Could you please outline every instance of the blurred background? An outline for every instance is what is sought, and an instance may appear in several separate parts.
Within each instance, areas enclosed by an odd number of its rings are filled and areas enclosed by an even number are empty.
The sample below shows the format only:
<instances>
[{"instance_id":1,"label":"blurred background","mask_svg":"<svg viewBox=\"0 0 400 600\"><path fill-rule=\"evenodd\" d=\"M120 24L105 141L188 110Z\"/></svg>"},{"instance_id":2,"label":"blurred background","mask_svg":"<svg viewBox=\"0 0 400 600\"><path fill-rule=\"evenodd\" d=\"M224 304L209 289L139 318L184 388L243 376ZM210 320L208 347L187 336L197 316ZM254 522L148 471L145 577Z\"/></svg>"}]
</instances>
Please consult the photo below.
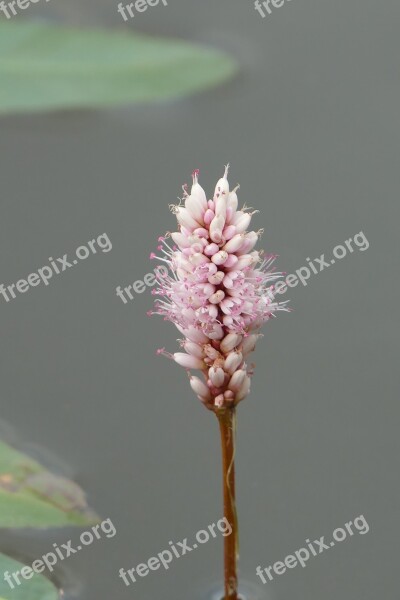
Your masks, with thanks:
<instances>
[{"instance_id":1,"label":"blurred background","mask_svg":"<svg viewBox=\"0 0 400 600\"><path fill-rule=\"evenodd\" d=\"M161 319L145 317L153 301L148 290L125 305L116 295L116 287L131 284L155 267L148 258L160 235L175 225L169 209L194 168L200 168L200 182L210 196L226 162L231 163L230 182L241 185L239 200L261 211L254 218L255 228L264 227L263 248L279 255L277 267L290 273L363 230L371 247L353 253L286 294L294 311L268 323L255 355L256 367L251 396L239 408L237 458L238 507L241 533L240 578L260 587L261 597L279 600L369 600L398 598L397 551L400 528L398 459L399 449L398 301L399 145L399 2L388 0L383 4L369 0L291 0L262 19L250 0L169 1L168 7L156 6L124 23L113 0L50 0L14 17L85 27L102 27L178 38L223 50L238 62L239 73L225 84L189 97L103 110L70 110L37 114L3 115L0 119L2 214L0 226L0 282L8 286L67 252L106 232L113 245L112 251L97 255L8 303L0 297L2 410L5 432L12 430L21 449L32 444L40 457L55 457L86 491L90 504L105 518L111 518L118 532L114 538L100 540L61 565L57 574L69 594L81 600L139 597L143 600L207 598L207 588L220 580L222 572L222 538L213 541L127 588L117 574L121 566L128 570L168 547L168 542L190 538L222 516L218 428L215 418L198 403L182 370L154 354L160 345L175 352L177 332ZM317 539L363 513L370 526L368 535L356 535L263 587L254 569L272 564L304 545L305 538ZM77 530L52 530L44 534L4 533L3 548L32 560L75 535Z\"/></svg>"}]
</instances>

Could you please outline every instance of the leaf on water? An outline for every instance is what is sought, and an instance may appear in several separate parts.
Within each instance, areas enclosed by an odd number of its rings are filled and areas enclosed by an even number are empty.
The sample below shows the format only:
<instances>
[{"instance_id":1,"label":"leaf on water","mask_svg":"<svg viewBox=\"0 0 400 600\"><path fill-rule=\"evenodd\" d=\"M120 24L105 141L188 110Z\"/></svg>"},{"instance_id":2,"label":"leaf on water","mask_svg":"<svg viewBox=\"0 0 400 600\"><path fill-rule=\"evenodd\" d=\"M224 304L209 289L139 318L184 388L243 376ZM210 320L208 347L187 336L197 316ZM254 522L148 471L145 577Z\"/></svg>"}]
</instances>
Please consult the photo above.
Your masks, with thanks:
<instances>
[{"instance_id":1,"label":"leaf on water","mask_svg":"<svg viewBox=\"0 0 400 600\"><path fill-rule=\"evenodd\" d=\"M31 579L26 580L20 577L21 585L18 586L12 578L11 582L15 584L13 590L5 580L3 574L8 571L11 574L22 569L24 565L13 559L2 554L0 554L0 585L0 600L59 600L60 594L54 585L46 578L42 575L35 573Z\"/></svg>"},{"instance_id":2,"label":"leaf on water","mask_svg":"<svg viewBox=\"0 0 400 600\"><path fill-rule=\"evenodd\" d=\"M237 69L235 61L221 51L174 39L155 38L139 34L102 30L64 28L51 24L25 21L16 23L0 23L0 113L25 112L84 107L101 107L174 98L200 91L224 82L232 76Z\"/></svg>"},{"instance_id":3,"label":"leaf on water","mask_svg":"<svg viewBox=\"0 0 400 600\"><path fill-rule=\"evenodd\" d=\"M90 524L98 521L98 517L87 505L85 495L81 488L73 482L63 477L53 474L31 458L0 441L0 527L4 528L27 527L39 528Z\"/></svg>"}]
</instances>

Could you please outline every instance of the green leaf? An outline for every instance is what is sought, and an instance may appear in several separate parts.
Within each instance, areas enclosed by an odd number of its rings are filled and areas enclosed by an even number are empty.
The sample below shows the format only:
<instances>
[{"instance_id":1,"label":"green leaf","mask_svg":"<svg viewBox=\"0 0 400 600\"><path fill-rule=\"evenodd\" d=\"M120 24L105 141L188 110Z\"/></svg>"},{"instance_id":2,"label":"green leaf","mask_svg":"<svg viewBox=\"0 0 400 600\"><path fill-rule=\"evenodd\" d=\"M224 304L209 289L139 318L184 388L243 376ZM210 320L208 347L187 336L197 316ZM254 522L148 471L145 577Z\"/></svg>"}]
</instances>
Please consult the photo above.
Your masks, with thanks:
<instances>
[{"instance_id":1,"label":"green leaf","mask_svg":"<svg viewBox=\"0 0 400 600\"><path fill-rule=\"evenodd\" d=\"M21 585L17 585L13 578L11 581L14 585L14 590L4 579L3 574L8 571L11 574L21 570L24 565L0 553L0 600L59 600L60 596L58 591L54 586L47 578L40 574L34 574L32 578L26 580L20 576Z\"/></svg>"},{"instance_id":2,"label":"green leaf","mask_svg":"<svg viewBox=\"0 0 400 600\"><path fill-rule=\"evenodd\" d=\"M67 479L51 473L34 460L0 441L0 528L12 528L33 527L37 528L56 527L71 525L83 525L95 523L98 519L97 515L88 508L84 493L78 485Z\"/></svg>"},{"instance_id":3,"label":"green leaf","mask_svg":"<svg viewBox=\"0 0 400 600\"><path fill-rule=\"evenodd\" d=\"M105 30L84 30L65 28L46 23L18 22L14 23L0 23L0 113L30 111L38 111L82 107L100 107L173 98L193 93L224 82L234 74L237 66L232 59L220 51L181 41Z\"/></svg>"}]
</instances>

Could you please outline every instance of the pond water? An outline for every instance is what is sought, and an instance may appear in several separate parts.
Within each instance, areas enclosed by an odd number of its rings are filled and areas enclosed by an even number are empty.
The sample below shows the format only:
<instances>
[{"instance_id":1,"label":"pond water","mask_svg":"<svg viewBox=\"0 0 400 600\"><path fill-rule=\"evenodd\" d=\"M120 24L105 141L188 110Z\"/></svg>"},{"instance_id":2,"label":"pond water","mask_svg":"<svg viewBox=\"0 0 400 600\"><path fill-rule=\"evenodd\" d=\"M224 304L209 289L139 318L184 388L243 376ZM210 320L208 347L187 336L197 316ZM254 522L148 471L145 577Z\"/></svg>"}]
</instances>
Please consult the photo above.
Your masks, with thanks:
<instances>
[{"instance_id":1,"label":"pond water","mask_svg":"<svg viewBox=\"0 0 400 600\"><path fill-rule=\"evenodd\" d=\"M183 371L154 353L161 345L175 352L177 332L161 319L145 317L153 299L148 289L125 305L115 291L142 278L155 266L147 259L159 236L175 224L169 210L194 168L200 168L200 181L210 195L227 162L231 162L231 183L241 182L239 199L261 211L253 219L265 231L262 242L267 250L279 254L278 267L290 274L362 231L371 245L364 251L356 250L286 293L295 311L267 324L255 355L256 368L250 398L240 406L238 418L237 474L241 579L257 589L252 598L284 600L376 600L384 584L386 598L394 598L398 587L394 560L398 543L398 370L393 367L399 340L393 329L393 311L382 306L384 290L392 306L400 289L394 276L399 209L398 199L399 99L397 28L400 6L393 0L381 6L370 0L293 0L263 19L250 1L171 0L166 7L155 7L124 25L113 0L52 1L36 10L43 17L84 25L104 25L193 40L221 48L235 56L242 70L232 82L189 99L110 111L83 111L1 118L2 217L0 227L1 282L11 283L105 232L112 242L112 251L94 256L51 282L1 305L2 357L2 418L17 431L19 443L43 448L44 456L56 456L88 494L88 501L104 519L110 518L118 531L114 537L100 539L60 565L56 575L64 584L67 599L88 600L129 598L175 600L210 597L222 574L222 538L217 538L127 586L119 575L120 568L128 570L183 539L194 540L195 533L222 518L219 444L217 420L196 401ZM363 514L371 527L369 535L356 535L263 585L255 571L283 560L311 539L330 538L333 530ZM42 533L5 533L0 548L31 561L80 533L73 528Z\"/></svg>"}]
</instances>

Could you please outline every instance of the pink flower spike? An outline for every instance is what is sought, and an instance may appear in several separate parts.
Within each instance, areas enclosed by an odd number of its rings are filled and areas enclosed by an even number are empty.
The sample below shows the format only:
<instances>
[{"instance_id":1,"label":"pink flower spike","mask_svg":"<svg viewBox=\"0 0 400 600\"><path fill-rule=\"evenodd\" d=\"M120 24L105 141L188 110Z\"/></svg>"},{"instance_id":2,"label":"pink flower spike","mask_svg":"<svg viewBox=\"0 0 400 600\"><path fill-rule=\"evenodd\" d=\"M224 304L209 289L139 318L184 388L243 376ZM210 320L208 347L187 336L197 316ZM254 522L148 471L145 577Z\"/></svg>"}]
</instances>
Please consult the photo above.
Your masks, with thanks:
<instances>
[{"instance_id":1,"label":"pink flower spike","mask_svg":"<svg viewBox=\"0 0 400 600\"><path fill-rule=\"evenodd\" d=\"M201 401L212 411L234 406L249 394L252 369L244 363L247 355L255 349L261 326L280 310L288 310L285 302L275 300L275 284L282 274L275 272L273 267L274 255L253 250L262 231L247 231L252 215L246 208L238 210L237 188L230 190L228 179L228 166L217 183L212 200L208 200L205 192L199 183L199 170L192 171L193 183L190 194L184 185L184 202L170 208L178 220L177 231L158 237L160 257L152 252L149 258L161 261L158 285L152 292L157 297L154 310L147 314L157 314L174 324L184 337L181 345L186 351L171 355L161 348L157 353L171 358L184 369L196 369L203 372L204 382L199 378L191 378L191 387Z\"/></svg>"}]
</instances>

